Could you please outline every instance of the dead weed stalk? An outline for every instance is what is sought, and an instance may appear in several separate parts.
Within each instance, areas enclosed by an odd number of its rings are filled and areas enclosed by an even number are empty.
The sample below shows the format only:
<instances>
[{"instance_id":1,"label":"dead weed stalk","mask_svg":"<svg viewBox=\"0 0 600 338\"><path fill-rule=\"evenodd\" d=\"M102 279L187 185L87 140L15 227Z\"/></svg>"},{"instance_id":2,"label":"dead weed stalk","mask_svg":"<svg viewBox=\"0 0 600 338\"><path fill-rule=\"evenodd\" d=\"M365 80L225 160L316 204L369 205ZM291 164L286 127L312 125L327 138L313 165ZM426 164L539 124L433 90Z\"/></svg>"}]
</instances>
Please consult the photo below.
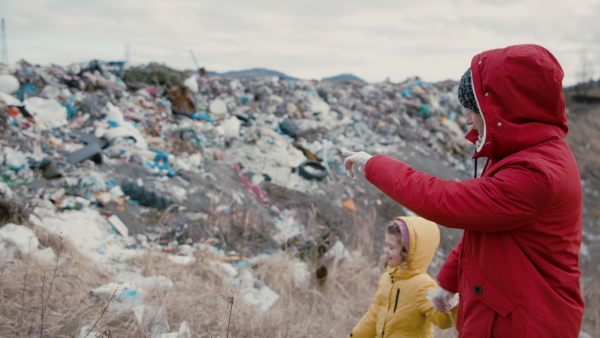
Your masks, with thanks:
<instances>
[{"instance_id":1,"label":"dead weed stalk","mask_svg":"<svg viewBox=\"0 0 600 338\"><path fill-rule=\"evenodd\" d=\"M227 330L227 336L225 337L229 337L229 333L231 320L231 316L234 302L234 294L233 290L230 290L232 294L232 296L224 297L226 296L222 295L221 296L227 303L227 307L230 309L229 314Z\"/></svg>"},{"instance_id":2,"label":"dead weed stalk","mask_svg":"<svg viewBox=\"0 0 600 338\"><path fill-rule=\"evenodd\" d=\"M58 269L60 254L64 244L61 234L60 239L60 244L56 254L56 263L52 278L49 287L47 297L44 303L44 297L45 275L45 270L43 275L41 293L41 313L40 332L40 336L43 335L44 315L48 305L52 288Z\"/></svg>"},{"instance_id":3,"label":"dead weed stalk","mask_svg":"<svg viewBox=\"0 0 600 338\"><path fill-rule=\"evenodd\" d=\"M96 326L103 316L105 312L114 298L115 298L116 293L118 290L118 288L117 287L111 296L111 297L107 303L99 317L94 324L88 331L84 338L86 338Z\"/></svg>"}]
</instances>

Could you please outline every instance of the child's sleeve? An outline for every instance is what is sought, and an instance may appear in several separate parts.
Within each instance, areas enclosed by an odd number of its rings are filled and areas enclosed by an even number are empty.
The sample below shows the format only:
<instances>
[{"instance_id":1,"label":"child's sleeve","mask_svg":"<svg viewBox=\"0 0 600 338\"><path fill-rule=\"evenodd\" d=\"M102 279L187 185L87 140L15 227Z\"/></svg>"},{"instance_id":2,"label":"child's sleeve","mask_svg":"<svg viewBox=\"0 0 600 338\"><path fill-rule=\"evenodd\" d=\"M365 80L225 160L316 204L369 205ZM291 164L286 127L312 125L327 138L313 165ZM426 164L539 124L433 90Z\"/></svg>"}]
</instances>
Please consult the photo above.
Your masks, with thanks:
<instances>
[{"instance_id":1,"label":"child's sleeve","mask_svg":"<svg viewBox=\"0 0 600 338\"><path fill-rule=\"evenodd\" d=\"M363 338L361 337L371 338L376 336L377 310L377 302L380 292L382 285L382 281L380 280L373 302L366 313L361 319L355 326L352 330L348 337L357 338Z\"/></svg>"},{"instance_id":2,"label":"child's sleeve","mask_svg":"<svg viewBox=\"0 0 600 338\"><path fill-rule=\"evenodd\" d=\"M430 301L426 299L426 297L429 291L434 291L438 287L434 284L431 284L424 287L419 290L417 297L417 305L421 313L429 320L435 325L442 329L446 329L455 326L458 306L455 306L450 312L452 315L452 319L449 313L439 312L435 309Z\"/></svg>"},{"instance_id":3,"label":"child's sleeve","mask_svg":"<svg viewBox=\"0 0 600 338\"><path fill-rule=\"evenodd\" d=\"M375 337L376 333L376 307L375 302L369 307L367 312L356 325L352 330L348 337L357 338L367 337L370 338Z\"/></svg>"}]
</instances>

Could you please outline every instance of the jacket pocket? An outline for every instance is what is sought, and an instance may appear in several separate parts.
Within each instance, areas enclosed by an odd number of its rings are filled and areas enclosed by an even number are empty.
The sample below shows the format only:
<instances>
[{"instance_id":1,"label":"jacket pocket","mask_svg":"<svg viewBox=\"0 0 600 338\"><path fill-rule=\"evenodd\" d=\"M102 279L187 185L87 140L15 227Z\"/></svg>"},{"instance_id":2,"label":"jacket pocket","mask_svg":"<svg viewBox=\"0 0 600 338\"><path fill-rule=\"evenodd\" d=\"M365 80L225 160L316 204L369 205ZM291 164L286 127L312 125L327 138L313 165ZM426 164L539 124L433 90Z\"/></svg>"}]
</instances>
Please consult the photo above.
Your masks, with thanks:
<instances>
[{"instance_id":1,"label":"jacket pocket","mask_svg":"<svg viewBox=\"0 0 600 338\"><path fill-rule=\"evenodd\" d=\"M493 281L487 276L473 259L469 257L462 257L460 263L462 278L461 277L460 299L462 312L461 329L463 330L462 334L469 333L475 334L479 337L491 337L492 327L494 327L494 331L501 331L510 330L506 325L510 326L511 321L509 316L516 306L496 286Z\"/></svg>"}]
</instances>

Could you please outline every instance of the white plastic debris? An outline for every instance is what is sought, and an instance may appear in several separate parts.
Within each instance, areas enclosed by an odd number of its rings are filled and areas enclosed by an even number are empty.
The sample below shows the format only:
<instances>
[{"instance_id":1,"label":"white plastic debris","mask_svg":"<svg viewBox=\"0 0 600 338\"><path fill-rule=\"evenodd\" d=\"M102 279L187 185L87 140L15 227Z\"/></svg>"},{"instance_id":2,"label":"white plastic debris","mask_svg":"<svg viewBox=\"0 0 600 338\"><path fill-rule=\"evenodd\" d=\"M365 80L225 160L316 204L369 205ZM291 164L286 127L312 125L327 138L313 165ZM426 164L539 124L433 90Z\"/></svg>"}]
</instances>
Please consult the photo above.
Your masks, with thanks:
<instances>
[{"instance_id":1,"label":"white plastic debris","mask_svg":"<svg viewBox=\"0 0 600 338\"><path fill-rule=\"evenodd\" d=\"M63 95L61 96L69 97L71 94L67 88L61 88L55 85L47 85L41 90L43 91L39 94L43 97L50 99L56 99L60 96Z\"/></svg>"},{"instance_id":2,"label":"white plastic debris","mask_svg":"<svg viewBox=\"0 0 600 338\"><path fill-rule=\"evenodd\" d=\"M23 104L22 102L13 96L0 90L0 101L4 101L7 105L14 106L22 106Z\"/></svg>"},{"instance_id":3,"label":"white plastic debris","mask_svg":"<svg viewBox=\"0 0 600 338\"><path fill-rule=\"evenodd\" d=\"M215 128L215 132L217 135L221 135L227 138L235 138L239 137L239 134L241 125L241 121L235 116L232 116L225 120L222 124Z\"/></svg>"},{"instance_id":4,"label":"white plastic debris","mask_svg":"<svg viewBox=\"0 0 600 338\"><path fill-rule=\"evenodd\" d=\"M218 267L230 278L235 278L238 274L238 270L230 264L223 262L209 260L208 263Z\"/></svg>"},{"instance_id":5,"label":"white plastic debris","mask_svg":"<svg viewBox=\"0 0 600 338\"><path fill-rule=\"evenodd\" d=\"M12 190L8 185L8 184L4 182L0 182L0 194L4 196L7 200L9 200L13 198L14 194ZM1 161L0 159L0 164L3 163L2 159Z\"/></svg>"},{"instance_id":6,"label":"white plastic debris","mask_svg":"<svg viewBox=\"0 0 600 338\"><path fill-rule=\"evenodd\" d=\"M293 265L294 271L294 286L297 288L305 288L309 286L311 277L311 273L306 262L302 261L294 261Z\"/></svg>"},{"instance_id":7,"label":"white plastic debris","mask_svg":"<svg viewBox=\"0 0 600 338\"><path fill-rule=\"evenodd\" d=\"M334 246L329 249L326 253L324 257L327 259L333 258L334 261L338 261L344 259L348 260L350 263L355 257L356 253L352 253L348 250L346 249L344 245L341 241L337 240L334 245Z\"/></svg>"},{"instance_id":8,"label":"white plastic debris","mask_svg":"<svg viewBox=\"0 0 600 338\"><path fill-rule=\"evenodd\" d=\"M273 237L273 240L278 241L287 241L288 239L303 233L302 225L297 222L293 216L293 212L286 209L280 213L280 217L277 221L275 225L277 232Z\"/></svg>"},{"instance_id":9,"label":"white plastic debris","mask_svg":"<svg viewBox=\"0 0 600 338\"><path fill-rule=\"evenodd\" d=\"M122 291L134 289L131 282L126 282L122 283L110 282L112 283L105 284L90 290L90 295L96 300L104 301L108 301L112 298L117 298L118 302L118 297Z\"/></svg>"},{"instance_id":10,"label":"white plastic debris","mask_svg":"<svg viewBox=\"0 0 600 338\"><path fill-rule=\"evenodd\" d=\"M67 109L55 100L53 99L47 99L40 97L29 97L23 101L23 103L28 112L39 122L43 122L45 126L49 128L67 125Z\"/></svg>"},{"instance_id":11,"label":"white plastic debris","mask_svg":"<svg viewBox=\"0 0 600 338\"><path fill-rule=\"evenodd\" d=\"M174 332L162 334L159 335L158 338L190 338L192 337L192 333L190 328L186 321L182 321L179 328L178 332Z\"/></svg>"},{"instance_id":12,"label":"white plastic debris","mask_svg":"<svg viewBox=\"0 0 600 338\"><path fill-rule=\"evenodd\" d=\"M38 250L32 252L32 257L38 261L47 265L56 265L57 261L56 260L57 258L55 253L52 247L46 247L46 248ZM61 263L59 260L59 264Z\"/></svg>"},{"instance_id":13,"label":"white plastic debris","mask_svg":"<svg viewBox=\"0 0 600 338\"><path fill-rule=\"evenodd\" d=\"M2 149L3 155L4 153L5 160L4 164L9 168L15 170L20 170L28 167L28 158L27 154L9 147L5 147Z\"/></svg>"},{"instance_id":14,"label":"white plastic debris","mask_svg":"<svg viewBox=\"0 0 600 338\"><path fill-rule=\"evenodd\" d=\"M17 78L11 75L7 74L2 74L4 75L0 75L0 92L9 93L7 94L12 94L18 91L20 87L20 84Z\"/></svg>"},{"instance_id":15,"label":"white plastic debris","mask_svg":"<svg viewBox=\"0 0 600 338\"><path fill-rule=\"evenodd\" d=\"M148 145L145 139L137 128L131 123L127 121L124 121L116 127L108 129L102 128L97 128L95 132L95 137L103 137L111 141L118 138L133 138L135 141L135 148L140 149L147 149Z\"/></svg>"},{"instance_id":16,"label":"white plastic debris","mask_svg":"<svg viewBox=\"0 0 600 338\"><path fill-rule=\"evenodd\" d=\"M171 262L181 265L188 265L196 261L195 257L187 256L173 255L169 255L168 257Z\"/></svg>"},{"instance_id":17,"label":"white plastic debris","mask_svg":"<svg viewBox=\"0 0 600 338\"><path fill-rule=\"evenodd\" d=\"M113 233L111 226L108 222L97 210L87 208L80 210L71 210L63 212L59 214L53 214L42 209L33 209L37 217L31 218L31 220L34 224L51 232L62 236L71 239L81 253L100 262L119 261L133 257L139 253L137 250L125 248L124 238Z\"/></svg>"},{"instance_id":18,"label":"white plastic debris","mask_svg":"<svg viewBox=\"0 0 600 338\"><path fill-rule=\"evenodd\" d=\"M220 99L216 99L210 102L209 109L210 113L211 113L215 115L224 115L228 113L227 107L224 101Z\"/></svg>"},{"instance_id":19,"label":"white plastic debris","mask_svg":"<svg viewBox=\"0 0 600 338\"><path fill-rule=\"evenodd\" d=\"M314 113L317 113L325 115L329 114L330 111L330 107L323 99L319 98L314 98L314 99L310 101L310 105L311 109Z\"/></svg>"},{"instance_id":20,"label":"white plastic debris","mask_svg":"<svg viewBox=\"0 0 600 338\"><path fill-rule=\"evenodd\" d=\"M164 293L173 289L174 285L173 281L167 277L160 275L154 276L149 276L137 282L137 287L148 291L152 290L160 293Z\"/></svg>"},{"instance_id":21,"label":"white plastic debris","mask_svg":"<svg viewBox=\"0 0 600 338\"><path fill-rule=\"evenodd\" d=\"M117 230L118 234L119 233L123 236L127 237L128 235L128 231L129 231L127 227L120 219L117 215L113 215L108 218L109 223Z\"/></svg>"},{"instance_id":22,"label":"white plastic debris","mask_svg":"<svg viewBox=\"0 0 600 338\"><path fill-rule=\"evenodd\" d=\"M20 254L29 254L38 249L40 243L33 230L25 226L9 223L0 228L0 251L12 248L16 249Z\"/></svg>"},{"instance_id":23,"label":"white plastic debris","mask_svg":"<svg viewBox=\"0 0 600 338\"><path fill-rule=\"evenodd\" d=\"M141 305L133 308L134 313L138 323L144 332L153 335L157 335L167 333L171 330L167 320L166 313L166 308L159 306L155 306Z\"/></svg>"},{"instance_id":24,"label":"white plastic debris","mask_svg":"<svg viewBox=\"0 0 600 338\"><path fill-rule=\"evenodd\" d=\"M249 270L243 269L239 279L239 294L241 295L245 302L258 308L266 312L279 298L280 296L262 282L254 278Z\"/></svg>"},{"instance_id":25,"label":"white plastic debris","mask_svg":"<svg viewBox=\"0 0 600 338\"><path fill-rule=\"evenodd\" d=\"M102 110L102 112L105 116L104 120L107 121L112 121L120 125L124 122L124 117L122 112L119 107L116 106L109 102L106 105Z\"/></svg>"},{"instance_id":26,"label":"white plastic debris","mask_svg":"<svg viewBox=\"0 0 600 338\"><path fill-rule=\"evenodd\" d=\"M183 82L184 86L194 93L198 93L199 92L199 88L196 76L192 76L190 77L189 77Z\"/></svg>"}]
</instances>

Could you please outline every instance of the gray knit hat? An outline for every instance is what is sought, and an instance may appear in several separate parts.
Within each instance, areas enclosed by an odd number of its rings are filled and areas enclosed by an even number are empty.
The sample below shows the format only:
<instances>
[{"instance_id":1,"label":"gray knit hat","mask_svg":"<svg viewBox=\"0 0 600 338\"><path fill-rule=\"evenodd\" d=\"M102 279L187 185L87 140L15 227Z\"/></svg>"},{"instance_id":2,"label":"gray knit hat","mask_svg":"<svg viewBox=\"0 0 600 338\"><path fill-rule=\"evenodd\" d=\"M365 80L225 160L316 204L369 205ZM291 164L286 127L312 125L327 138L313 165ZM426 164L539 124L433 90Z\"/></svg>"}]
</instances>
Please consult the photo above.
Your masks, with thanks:
<instances>
[{"instance_id":1,"label":"gray knit hat","mask_svg":"<svg viewBox=\"0 0 600 338\"><path fill-rule=\"evenodd\" d=\"M461 104L464 108L469 110L477 114L481 114L475 96L472 85L471 73L471 69L469 67L460 80L458 90L458 97Z\"/></svg>"}]
</instances>

